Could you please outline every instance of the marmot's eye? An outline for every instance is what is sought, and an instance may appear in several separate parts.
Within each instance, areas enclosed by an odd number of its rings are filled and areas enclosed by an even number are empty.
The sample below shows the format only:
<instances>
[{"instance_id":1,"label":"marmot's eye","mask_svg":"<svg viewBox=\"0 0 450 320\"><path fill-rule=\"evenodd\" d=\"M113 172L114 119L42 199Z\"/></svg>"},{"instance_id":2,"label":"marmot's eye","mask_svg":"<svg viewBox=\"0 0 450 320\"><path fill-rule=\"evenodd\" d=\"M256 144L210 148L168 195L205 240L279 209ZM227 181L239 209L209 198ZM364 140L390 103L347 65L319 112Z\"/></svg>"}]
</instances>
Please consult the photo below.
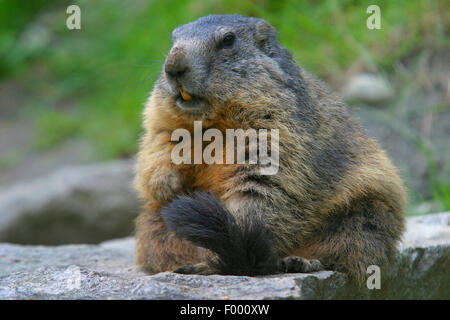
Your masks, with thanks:
<instances>
[{"instance_id":1,"label":"marmot's eye","mask_svg":"<svg viewBox=\"0 0 450 320\"><path fill-rule=\"evenodd\" d=\"M222 41L222 46L225 47L231 47L229 46L233 45L235 39L235 35L232 33L226 33Z\"/></svg>"}]
</instances>

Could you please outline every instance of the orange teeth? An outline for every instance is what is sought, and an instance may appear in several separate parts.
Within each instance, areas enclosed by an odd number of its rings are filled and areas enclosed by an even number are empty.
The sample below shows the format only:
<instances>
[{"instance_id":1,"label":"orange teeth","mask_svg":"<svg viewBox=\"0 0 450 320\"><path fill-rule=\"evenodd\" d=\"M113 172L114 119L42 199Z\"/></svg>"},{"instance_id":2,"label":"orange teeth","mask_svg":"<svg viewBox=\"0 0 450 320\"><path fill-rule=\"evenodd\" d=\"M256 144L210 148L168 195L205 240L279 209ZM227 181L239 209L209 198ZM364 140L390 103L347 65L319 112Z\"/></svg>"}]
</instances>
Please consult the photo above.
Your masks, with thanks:
<instances>
[{"instance_id":1,"label":"orange teeth","mask_svg":"<svg viewBox=\"0 0 450 320\"><path fill-rule=\"evenodd\" d=\"M181 95L183 100L188 101L192 100L191 94L190 96L188 93L182 88L184 87L180 87L179 90L179 91Z\"/></svg>"}]
</instances>

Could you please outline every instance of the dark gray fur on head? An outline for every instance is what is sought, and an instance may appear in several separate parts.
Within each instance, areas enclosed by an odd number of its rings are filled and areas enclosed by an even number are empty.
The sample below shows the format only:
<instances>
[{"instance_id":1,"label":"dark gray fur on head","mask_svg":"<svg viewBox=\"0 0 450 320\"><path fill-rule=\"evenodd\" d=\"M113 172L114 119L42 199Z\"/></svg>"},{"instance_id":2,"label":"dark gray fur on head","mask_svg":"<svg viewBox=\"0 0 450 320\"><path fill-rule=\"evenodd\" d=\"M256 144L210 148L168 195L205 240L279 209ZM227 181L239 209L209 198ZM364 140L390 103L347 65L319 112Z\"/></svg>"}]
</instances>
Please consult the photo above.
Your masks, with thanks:
<instances>
[{"instance_id":1,"label":"dark gray fur on head","mask_svg":"<svg viewBox=\"0 0 450 320\"><path fill-rule=\"evenodd\" d=\"M301 88L301 79L298 70L290 54L277 40L277 34L273 27L263 19L246 17L238 15L210 15L176 28L172 34L172 47L167 56L163 72L157 85L162 90L168 95L174 97L178 106L182 109L207 109L212 105L221 105L234 102L239 94L240 102L245 94L250 101L254 96L263 95L269 88L290 88L295 95ZM185 101L181 99L179 91L180 86L193 97L192 101ZM235 38L231 46L223 46L224 37L230 34Z\"/></svg>"}]
</instances>

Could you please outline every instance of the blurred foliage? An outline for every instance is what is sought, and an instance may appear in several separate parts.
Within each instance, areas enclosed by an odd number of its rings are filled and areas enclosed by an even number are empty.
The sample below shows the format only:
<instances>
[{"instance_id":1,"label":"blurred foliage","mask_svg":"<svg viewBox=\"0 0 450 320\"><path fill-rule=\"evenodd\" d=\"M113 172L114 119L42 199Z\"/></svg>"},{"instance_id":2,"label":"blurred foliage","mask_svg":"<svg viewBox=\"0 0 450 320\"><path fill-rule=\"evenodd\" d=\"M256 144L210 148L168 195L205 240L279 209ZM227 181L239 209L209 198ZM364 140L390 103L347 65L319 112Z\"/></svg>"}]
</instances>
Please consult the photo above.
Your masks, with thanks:
<instances>
[{"instance_id":1,"label":"blurred foliage","mask_svg":"<svg viewBox=\"0 0 450 320\"><path fill-rule=\"evenodd\" d=\"M9 1L1 0L0 3L0 58L0 75L4 75L19 67L19 61L22 62L26 57L14 57L9 54L10 52L15 51L14 48L20 35L23 30L45 6L50 1L46 0L37 0L28 2L24 6L24 2L16 1Z\"/></svg>"},{"instance_id":2,"label":"blurred foliage","mask_svg":"<svg viewBox=\"0 0 450 320\"><path fill-rule=\"evenodd\" d=\"M92 142L102 159L124 156L136 153L143 106L154 81L160 72L166 54L170 47L170 34L175 27L208 14L223 14L234 13L265 18L279 31L279 39L294 55L297 61L308 70L325 79L336 79L351 65L357 61L362 61L380 72L389 73L397 61L407 58L411 53L428 46L441 47L450 44L446 36L449 18L449 2L444 0L379 1L333 0L320 1L234 0L181 0L165 1L129 0L64 1L36 0L30 1L0 0L0 77L18 79L30 97L28 104L36 118L39 131L35 145L38 149L49 147L73 135L78 135ZM366 28L367 6L375 3L382 8L382 30L370 31ZM81 7L81 30L67 30L66 25L66 7L75 3ZM435 188L438 195L448 194L450 190L446 186Z\"/></svg>"},{"instance_id":3,"label":"blurred foliage","mask_svg":"<svg viewBox=\"0 0 450 320\"><path fill-rule=\"evenodd\" d=\"M450 211L450 186L449 182L444 180L439 176L437 172L436 163L432 152L429 147L426 146L426 144L418 143L418 147L425 156L428 163L428 172L430 184L431 193L434 200L442 205L444 211Z\"/></svg>"},{"instance_id":4,"label":"blurred foliage","mask_svg":"<svg viewBox=\"0 0 450 320\"><path fill-rule=\"evenodd\" d=\"M75 117L59 112L51 111L41 115L37 120L37 124L41 131L47 132L50 134L42 134L38 135L35 141L35 147L40 148L47 148L52 146L79 132L80 128L80 124Z\"/></svg>"}]
</instances>

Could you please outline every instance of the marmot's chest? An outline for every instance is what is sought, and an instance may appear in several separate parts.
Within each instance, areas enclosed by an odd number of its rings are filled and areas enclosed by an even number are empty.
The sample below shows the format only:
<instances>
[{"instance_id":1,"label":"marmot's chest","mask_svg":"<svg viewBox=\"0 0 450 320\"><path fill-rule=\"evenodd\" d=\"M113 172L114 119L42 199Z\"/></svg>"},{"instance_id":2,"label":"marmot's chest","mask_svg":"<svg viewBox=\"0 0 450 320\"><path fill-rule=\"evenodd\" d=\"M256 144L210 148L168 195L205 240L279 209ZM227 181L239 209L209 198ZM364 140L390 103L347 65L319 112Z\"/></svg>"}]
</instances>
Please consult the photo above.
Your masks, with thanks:
<instances>
[{"instance_id":1,"label":"marmot's chest","mask_svg":"<svg viewBox=\"0 0 450 320\"><path fill-rule=\"evenodd\" d=\"M201 190L207 192L212 192L219 197L235 187L237 171L239 165L219 164L202 164L198 165L185 166L182 171L183 175L183 188L187 191Z\"/></svg>"}]
</instances>

